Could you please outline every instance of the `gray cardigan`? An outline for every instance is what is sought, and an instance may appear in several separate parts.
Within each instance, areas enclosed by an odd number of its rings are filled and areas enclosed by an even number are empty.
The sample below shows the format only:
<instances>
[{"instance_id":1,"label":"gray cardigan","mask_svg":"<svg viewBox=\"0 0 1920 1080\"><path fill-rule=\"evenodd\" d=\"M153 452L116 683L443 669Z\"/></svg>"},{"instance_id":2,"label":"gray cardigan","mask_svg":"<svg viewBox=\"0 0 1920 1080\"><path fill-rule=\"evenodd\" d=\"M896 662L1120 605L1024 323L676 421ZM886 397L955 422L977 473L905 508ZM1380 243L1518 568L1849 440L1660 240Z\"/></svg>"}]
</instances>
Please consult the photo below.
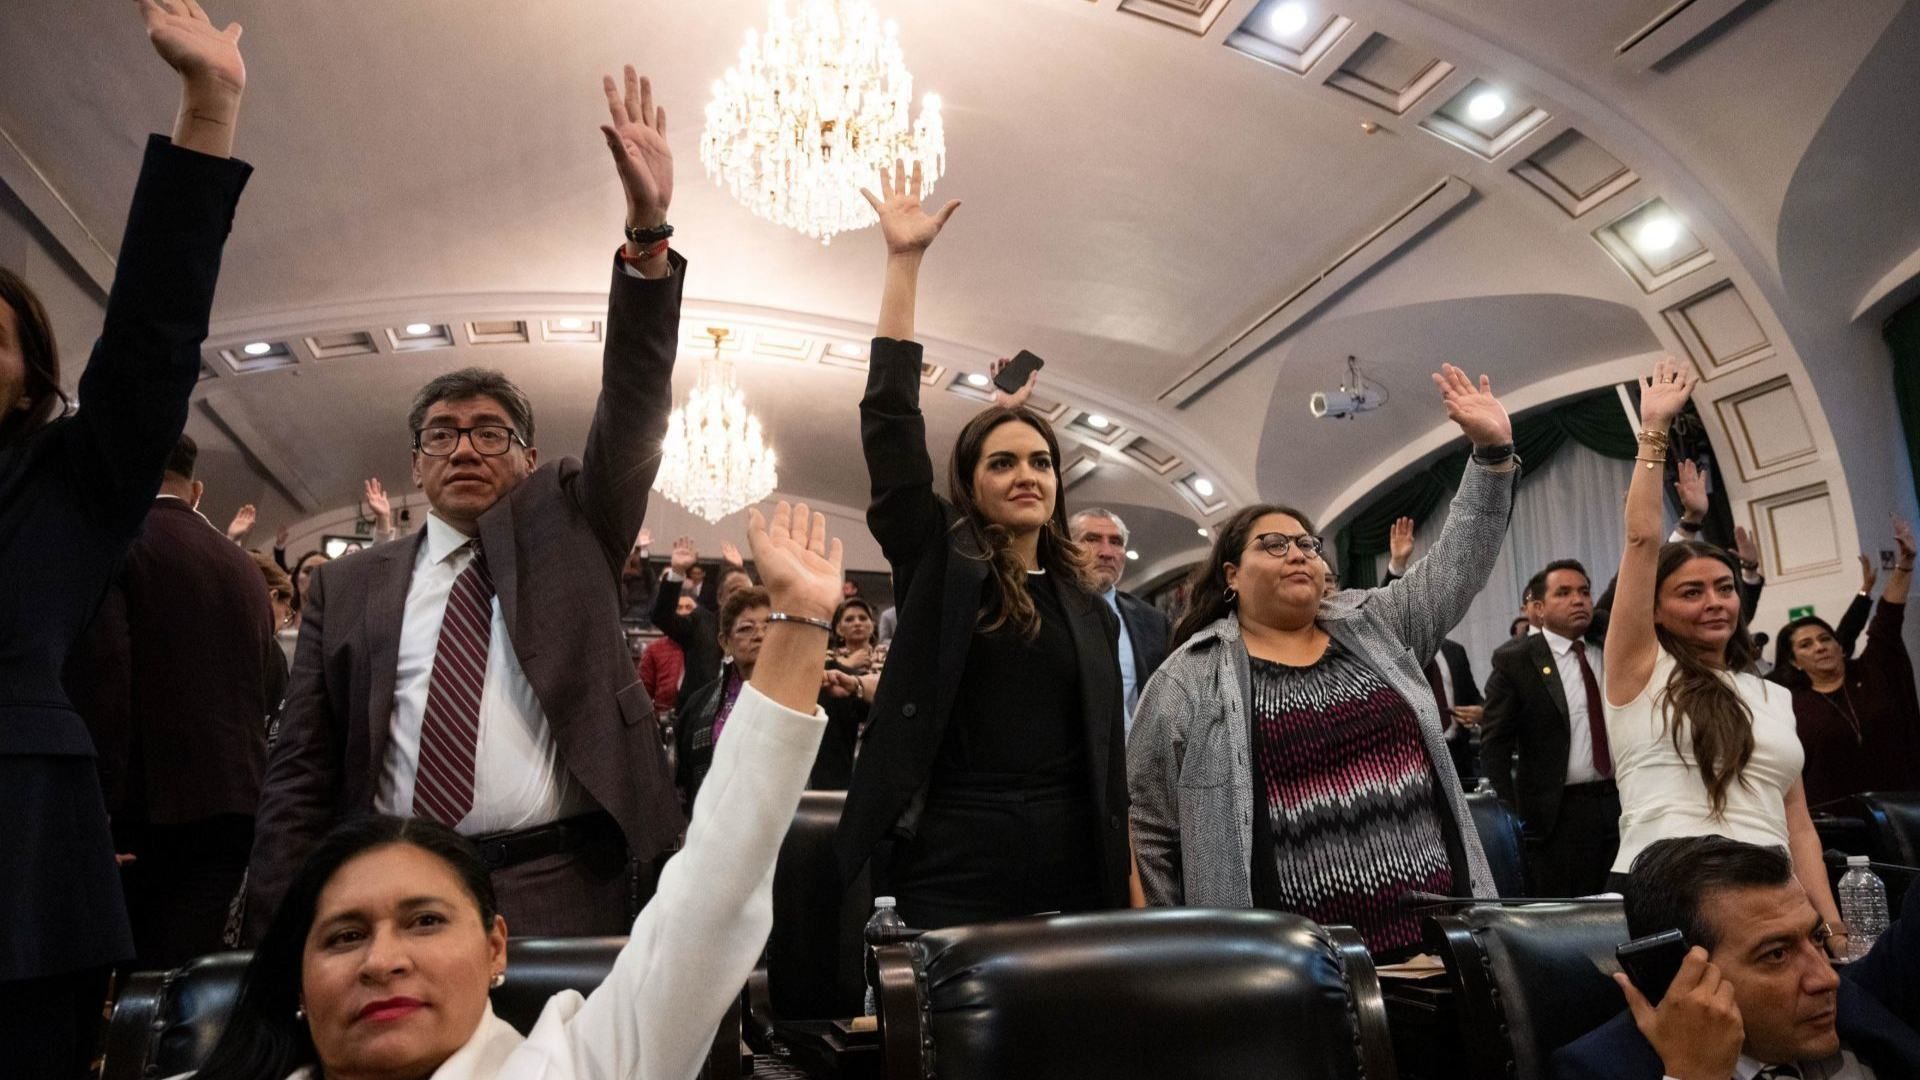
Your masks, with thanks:
<instances>
[{"instance_id":1,"label":"gray cardigan","mask_svg":"<svg viewBox=\"0 0 1920 1080\"><path fill-rule=\"evenodd\" d=\"M1164 662L1146 686L1138 704L1128 748L1131 819L1140 880L1148 904L1238 908L1252 907L1252 777L1250 763L1251 670L1236 614L1231 613L1199 631ZM1442 733L1443 725L1423 669L1487 581L1505 538L1518 468L1496 473L1474 462L1468 466L1439 539L1406 576L1380 589L1342 591L1324 601L1316 621L1331 637L1366 664L1414 707L1428 756L1464 849L1474 897L1498 895Z\"/></svg>"}]
</instances>

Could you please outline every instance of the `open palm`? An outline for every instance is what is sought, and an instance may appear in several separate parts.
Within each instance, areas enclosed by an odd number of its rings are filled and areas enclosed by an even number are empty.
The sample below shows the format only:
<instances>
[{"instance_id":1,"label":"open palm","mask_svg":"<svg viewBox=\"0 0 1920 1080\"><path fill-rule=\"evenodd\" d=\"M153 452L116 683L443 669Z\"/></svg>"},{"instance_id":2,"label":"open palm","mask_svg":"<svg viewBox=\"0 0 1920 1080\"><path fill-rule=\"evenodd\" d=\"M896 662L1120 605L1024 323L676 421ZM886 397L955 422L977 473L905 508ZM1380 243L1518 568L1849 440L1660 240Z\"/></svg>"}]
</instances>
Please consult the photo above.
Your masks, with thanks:
<instances>
[{"instance_id":1,"label":"open palm","mask_svg":"<svg viewBox=\"0 0 1920 1080\"><path fill-rule=\"evenodd\" d=\"M900 254L922 251L928 247L960 204L957 200L950 201L933 214L927 214L922 204L923 174L921 165L916 161L909 176L904 163L897 161L891 173L883 168L880 172L881 196L876 196L870 189L862 188L861 193L877 213L889 253Z\"/></svg>"},{"instance_id":2,"label":"open palm","mask_svg":"<svg viewBox=\"0 0 1920 1080\"><path fill-rule=\"evenodd\" d=\"M837 538L828 543L825 515L812 513L804 502L794 507L782 500L776 504L771 521L767 520L757 508L751 510L748 537L753 557L776 610L823 620L829 618L841 600L843 542Z\"/></svg>"},{"instance_id":3,"label":"open palm","mask_svg":"<svg viewBox=\"0 0 1920 1080\"><path fill-rule=\"evenodd\" d=\"M1441 390L1448 415L1476 447L1496 447L1513 441L1511 421L1505 408L1492 392L1490 378L1483 374L1476 385L1461 368L1445 363L1441 371L1432 377Z\"/></svg>"},{"instance_id":4,"label":"open palm","mask_svg":"<svg viewBox=\"0 0 1920 1080\"><path fill-rule=\"evenodd\" d=\"M1657 363L1653 376L1642 380L1640 411L1643 426L1663 430L1683 411L1697 381L1690 368L1668 358L1664 358Z\"/></svg>"},{"instance_id":5,"label":"open palm","mask_svg":"<svg viewBox=\"0 0 1920 1080\"><path fill-rule=\"evenodd\" d=\"M600 125L616 164L628 200L630 221L641 227L653 227L664 221L673 190L673 157L665 135L665 109L654 104L650 79L641 77L630 64L624 68L625 89L622 95L611 75L602 78L612 123Z\"/></svg>"},{"instance_id":6,"label":"open palm","mask_svg":"<svg viewBox=\"0 0 1920 1080\"><path fill-rule=\"evenodd\" d=\"M194 0L139 0L149 39L158 54L184 78L216 84L237 94L245 89L246 71L238 46L243 29L236 23L216 30L204 9Z\"/></svg>"}]
</instances>

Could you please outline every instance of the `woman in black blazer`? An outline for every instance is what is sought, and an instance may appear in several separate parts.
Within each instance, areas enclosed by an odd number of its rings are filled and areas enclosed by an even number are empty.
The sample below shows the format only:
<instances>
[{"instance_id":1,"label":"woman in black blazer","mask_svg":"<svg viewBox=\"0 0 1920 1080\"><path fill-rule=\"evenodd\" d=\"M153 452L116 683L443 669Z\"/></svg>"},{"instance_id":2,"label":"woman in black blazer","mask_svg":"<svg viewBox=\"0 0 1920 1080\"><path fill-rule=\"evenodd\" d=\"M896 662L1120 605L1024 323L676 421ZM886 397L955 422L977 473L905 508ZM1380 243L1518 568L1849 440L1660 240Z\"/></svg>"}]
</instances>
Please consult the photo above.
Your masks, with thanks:
<instances>
[{"instance_id":1,"label":"woman in black blazer","mask_svg":"<svg viewBox=\"0 0 1920 1080\"><path fill-rule=\"evenodd\" d=\"M919 262L957 203L928 216L920 205L921 175L881 176L884 199L865 193L878 211L888 250L886 285L861 411L863 444L873 491L867 522L892 566L899 616L836 842L846 880L870 863L876 892L893 894L908 925L925 929L1040 912L1122 907L1128 903L1127 796L1115 620L1090 587L1085 556L1067 538L1057 440L1047 422L1022 407L1033 383L978 414L960 434L951 459L947 500L936 495L920 405L921 346L911 340Z\"/></svg>"},{"instance_id":2,"label":"woman in black blazer","mask_svg":"<svg viewBox=\"0 0 1920 1080\"><path fill-rule=\"evenodd\" d=\"M217 31L193 0L140 0L149 39L184 84L172 140L151 138L130 212L101 334L78 387L84 408L68 417L49 321L23 280L0 269L0 882L0 1055L19 1076L74 1076L85 1057L81 1041L98 1021L106 987L100 971L134 954L89 733L61 687L61 671L68 649L90 618L157 492L164 464L182 431L198 373L224 241L250 167L229 158L246 73L237 47L239 26Z\"/></svg>"}]
</instances>

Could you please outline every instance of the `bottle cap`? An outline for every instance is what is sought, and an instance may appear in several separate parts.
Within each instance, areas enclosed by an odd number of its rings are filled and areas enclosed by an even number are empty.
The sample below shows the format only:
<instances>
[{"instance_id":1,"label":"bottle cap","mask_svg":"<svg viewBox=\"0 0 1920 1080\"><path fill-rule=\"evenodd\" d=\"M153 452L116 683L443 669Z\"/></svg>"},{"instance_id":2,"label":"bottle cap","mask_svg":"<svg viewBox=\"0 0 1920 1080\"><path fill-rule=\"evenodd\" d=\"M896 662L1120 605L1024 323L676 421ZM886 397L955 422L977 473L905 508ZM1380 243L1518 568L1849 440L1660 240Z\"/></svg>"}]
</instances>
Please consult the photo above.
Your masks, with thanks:
<instances>
[{"instance_id":1,"label":"bottle cap","mask_svg":"<svg viewBox=\"0 0 1920 1080\"><path fill-rule=\"evenodd\" d=\"M896 906L896 901L895 897L889 896L880 896L875 898L875 904L876 908L891 908Z\"/></svg>"},{"instance_id":2,"label":"bottle cap","mask_svg":"<svg viewBox=\"0 0 1920 1080\"><path fill-rule=\"evenodd\" d=\"M1849 855L1847 861L1848 866L1852 867L1854 866L1865 867L1869 865L1870 861L1868 856L1862 855Z\"/></svg>"}]
</instances>

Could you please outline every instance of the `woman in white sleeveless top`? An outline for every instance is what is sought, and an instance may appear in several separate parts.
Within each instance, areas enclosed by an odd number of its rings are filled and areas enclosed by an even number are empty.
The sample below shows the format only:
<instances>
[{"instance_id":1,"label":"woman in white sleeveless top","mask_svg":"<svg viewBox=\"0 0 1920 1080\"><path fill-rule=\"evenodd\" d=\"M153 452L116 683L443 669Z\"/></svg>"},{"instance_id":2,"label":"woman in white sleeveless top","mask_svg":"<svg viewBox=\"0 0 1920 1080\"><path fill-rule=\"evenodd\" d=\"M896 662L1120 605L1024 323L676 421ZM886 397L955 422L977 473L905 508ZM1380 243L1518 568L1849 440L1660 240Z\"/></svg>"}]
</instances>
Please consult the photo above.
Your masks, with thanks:
<instances>
[{"instance_id":1,"label":"woman in white sleeveless top","mask_svg":"<svg viewBox=\"0 0 1920 1080\"><path fill-rule=\"evenodd\" d=\"M1618 887L1640 851L1657 839L1710 834L1787 849L1814 905L1836 931L1829 948L1843 955L1846 935L1830 890L1820 843L1810 818L1800 774L1804 761L1789 693L1752 673L1753 651L1740 598L1735 560L1724 550L1695 540L1663 544L1662 498L1668 427L1686 403L1697 380L1690 370L1665 359L1642 385L1640 449L1626 503L1626 540L1604 654L1607 736L1621 801L1620 844L1613 869Z\"/></svg>"}]
</instances>

